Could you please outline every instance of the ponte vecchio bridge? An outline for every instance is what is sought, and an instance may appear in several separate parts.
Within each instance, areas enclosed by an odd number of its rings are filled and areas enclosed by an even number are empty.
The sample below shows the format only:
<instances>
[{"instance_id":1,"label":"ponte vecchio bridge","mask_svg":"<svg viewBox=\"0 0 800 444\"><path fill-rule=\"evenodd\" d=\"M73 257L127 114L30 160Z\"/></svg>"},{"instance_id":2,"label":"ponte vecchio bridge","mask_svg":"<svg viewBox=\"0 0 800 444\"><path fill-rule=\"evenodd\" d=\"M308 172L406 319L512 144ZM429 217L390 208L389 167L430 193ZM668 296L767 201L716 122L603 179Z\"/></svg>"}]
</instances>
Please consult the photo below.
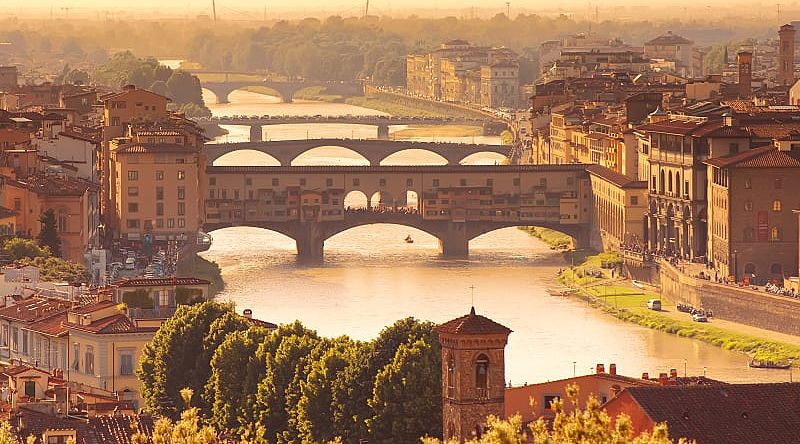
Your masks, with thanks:
<instances>
[{"instance_id":1,"label":"ponte vecchio bridge","mask_svg":"<svg viewBox=\"0 0 800 444\"><path fill-rule=\"evenodd\" d=\"M213 165L215 161L226 154L243 150L255 150L269 155L278 161L281 166L290 166L292 161L304 153L318 147L329 146L343 147L359 154L369 161L371 166L379 166L380 162L393 154L410 149L415 149L427 151L437 154L446 160L448 165L457 165L466 158L471 155L479 153L494 153L509 157L511 147L502 145L493 145L404 141L353 139L307 139L305 140L292 140L206 144L204 149L208 165Z\"/></svg>"},{"instance_id":2,"label":"ponte vecchio bridge","mask_svg":"<svg viewBox=\"0 0 800 444\"><path fill-rule=\"evenodd\" d=\"M446 257L463 257L468 255L470 240L482 234L501 228L533 225L551 228L572 235L580 249L588 245L590 232L590 183L584 165L511 166L303 167L231 167L209 166L207 170L208 189L205 205L205 232L235 226L260 227L281 233L295 240L299 259L322 260L325 239L354 227L379 223L392 223L416 228L439 238L441 254ZM353 192L363 196L367 202L366 208L348 208L344 202Z\"/></svg>"}]
</instances>

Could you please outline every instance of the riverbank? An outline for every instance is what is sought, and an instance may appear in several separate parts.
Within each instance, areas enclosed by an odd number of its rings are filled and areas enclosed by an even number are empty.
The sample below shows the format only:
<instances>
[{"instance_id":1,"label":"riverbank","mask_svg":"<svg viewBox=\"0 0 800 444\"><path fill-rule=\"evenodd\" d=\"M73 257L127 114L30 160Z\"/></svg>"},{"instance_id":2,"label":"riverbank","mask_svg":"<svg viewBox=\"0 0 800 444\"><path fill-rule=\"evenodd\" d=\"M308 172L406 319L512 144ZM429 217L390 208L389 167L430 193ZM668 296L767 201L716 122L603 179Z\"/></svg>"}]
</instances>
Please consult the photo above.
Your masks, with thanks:
<instances>
[{"instance_id":1,"label":"riverbank","mask_svg":"<svg viewBox=\"0 0 800 444\"><path fill-rule=\"evenodd\" d=\"M619 257L614 253L601 253L589 256L575 267L563 269L559 277L561 283L577 290L573 294L591 306L624 321L683 337L696 339L727 350L742 352L758 361L785 364L793 361L800 365L800 345L790 342L793 336L750 327L728 321L715 325L717 321L713 317L709 323L694 322L688 314L677 311L673 302L666 299L654 289L634 287L630 281L612 277L612 268L603 268L611 262L618 263ZM663 311L654 311L647 308L647 302L651 299L661 299ZM744 329L751 334L740 333Z\"/></svg>"},{"instance_id":2,"label":"riverbank","mask_svg":"<svg viewBox=\"0 0 800 444\"><path fill-rule=\"evenodd\" d=\"M222 276L221 270L219 266L216 262L210 261L196 254L192 254L180 259L177 265L177 273L181 276L190 276L210 281L211 283L209 290L209 297L213 297L224 289L225 285Z\"/></svg>"},{"instance_id":3,"label":"riverbank","mask_svg":"<svg viewBox=\"0 0 800 444\"><path fill-rule=\"evenodd\" d=\"M573 244L572 238L568 235L558 231L546 228L533 226L528 226L526 227L520 227L520 229L542 241L554 248L559 249L571 248Z\"/></svg>"},{"instance_id":4,"label":"riverbank","mask_svg":"<svg viewBox=\"0 0 800 444\"><path fill-rule=\"evenodd\" d=\"M352 97L345 99L345 103L351 105L358 106L383 112L391 115L411 117L412 116L440 118L455 117L463 117L454 114L442 112L437 110L414 107L392 101L374 97L362 96L364 97Z\"/></svg>"}]
</instances>

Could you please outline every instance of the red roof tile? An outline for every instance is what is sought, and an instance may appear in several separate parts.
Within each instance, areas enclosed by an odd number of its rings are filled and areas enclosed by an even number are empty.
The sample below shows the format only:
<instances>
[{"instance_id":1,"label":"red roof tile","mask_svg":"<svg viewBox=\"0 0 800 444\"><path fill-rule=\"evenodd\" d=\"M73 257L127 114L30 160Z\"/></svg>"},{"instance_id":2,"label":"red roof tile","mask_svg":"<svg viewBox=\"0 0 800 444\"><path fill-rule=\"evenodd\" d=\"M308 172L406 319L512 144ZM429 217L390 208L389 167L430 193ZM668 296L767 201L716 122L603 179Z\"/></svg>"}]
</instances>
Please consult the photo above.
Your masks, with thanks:
<instances>
[{"instance_id":1,"label":"red roof tile","mask_svg":"<svg viewBox=\"0 0 800 444\"><path fill-rule=\"evenodd\" d=\"M778 150L775 146L767 145L767 146L752 149L731 155L710 159L703 163L722 168L800 168L800 153L796 152L790 152Z\"/></svg>"},{"instance_id":2,"label":"red roof tile","mask_svg":"<svg viewBox=\"0 0 800 444\"><path fill-rule=\"evenodd\" d=\"M93 322L88 325L83 325L72 323L65 324L70 328L96 334L115 334L126 333L149 332L151 328L139 328L124 314L117 314ZM152 331L158 330L155 327Z\"/></svg>"},{"instance_id":3,"label":"red roof tile","mask_svg":"<svg viewBox=\"0 0 800 444\"><path fill-rule=\"evenodd\" d=\"M685 438L704 444L798 443L797 431L800 425L800 383L771 383L766 384L734 384L719 386L705 386L631 387L624 390L654 422L667 422L671 436Z\"/></svg>"},{"instance_id":4,"label":"red roof tile","mask_svg":"<svg viewBox=\"0 0 800 444\"><path fill-rule=\"evenodd\" d=\"M438 326L436 330L440 333L463 335L508 334L512 332L512 330L484 316L476 314L473 306L469 314L452 320Z\"/></svg>"},{"instance_id":5,"label":"red roof tile","mask_svg":"<svg viewBox=\"0 0 800 444\"><path fill-rule=\"evenodd\" d=\"M621 188L647 188L647 182L633 179L621 174L601 165L595 164L591 164L586 167L587 172L602 178L607 181Z\"/></svg>"},{"instance_id":6,"label":"red roof tile","mask_svg":"<svg viewBox=\"0 0 800 444\"><path fill-rule=\"evenodd\" d=\"M0 308L0 318L10 320L25 322L35 322L62 313L66 313L70 305L69 301L53 298L46 298L39 296L35 296L19 301L18 303L6 307Z\"/></svg>"}]
</instances>

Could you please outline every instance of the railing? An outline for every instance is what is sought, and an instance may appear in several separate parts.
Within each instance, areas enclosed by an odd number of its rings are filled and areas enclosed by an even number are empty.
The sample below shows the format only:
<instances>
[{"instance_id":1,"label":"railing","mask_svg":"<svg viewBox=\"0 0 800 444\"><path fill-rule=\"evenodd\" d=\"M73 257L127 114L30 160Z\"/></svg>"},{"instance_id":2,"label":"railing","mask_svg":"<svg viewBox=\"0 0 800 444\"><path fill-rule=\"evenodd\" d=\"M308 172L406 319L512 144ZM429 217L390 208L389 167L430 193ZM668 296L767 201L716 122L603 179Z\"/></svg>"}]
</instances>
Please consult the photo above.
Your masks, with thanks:
<instances>
[{"instance_id":1,"label":"railing","mask_svg":"<svg viewBox=\"0 0 800 444\"><path fill-rule=\"evenodd\" d=\"M478 387L477 389L476 387L476 398L480 400L488 400L489 398L489 388L482 388Z\"/></svg>"}]
</instances>

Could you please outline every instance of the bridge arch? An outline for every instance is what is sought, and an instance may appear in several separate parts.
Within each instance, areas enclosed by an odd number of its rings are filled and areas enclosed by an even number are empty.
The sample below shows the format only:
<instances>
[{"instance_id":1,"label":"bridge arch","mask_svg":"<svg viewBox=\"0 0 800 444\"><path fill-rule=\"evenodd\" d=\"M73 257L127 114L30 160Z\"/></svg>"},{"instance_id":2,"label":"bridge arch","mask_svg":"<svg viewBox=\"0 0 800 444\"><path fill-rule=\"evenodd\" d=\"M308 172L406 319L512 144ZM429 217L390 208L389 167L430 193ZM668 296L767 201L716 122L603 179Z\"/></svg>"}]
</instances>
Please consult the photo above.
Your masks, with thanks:
<instances>
[{"instance_id":1,"label":"bridge arch","mask_svg":"<svg viewBox=\"0 0 800 444\"><path fill-rule=\"evenodd\" d=\"M344 208L347 209L357 210L369 208L370 204L369 198L365 192L359 189L351 189L345 196L343 200Z\"/></svg>"},{"instance_id":2,"label":"bridge arch","mask_svg":"<svg viewBox=\"0 0 800 444\"><path fill-rule=\"evenodd\" d=\"M214 166L280 166L281 162L273 156L261 150L243 149L242 150L232 151L221 156L214 160Z\"/></svg>"},{"instance_id":3,"label":"bridge arch","mask_svg":"<svg viewBox=\"0 0 800 444\"><path fill-rule=\"evenodd\" d=\"M360 150L344 146L326 145L319 145L303 151L291 159L290 166L329 166L333 165L340 166L367 166L371 164L370 159Z\"/></svg>"},{"instance_id":4,"label":"bridge arch","mask_svg":"<svg viewBox=\"0 0 800 444\"><path fill-rule=\"evenodd\" d=\"M435 165L442 166L448 164L448 160L440 154L430 150L418 148L405 148L385 156L380 162L381 166ZM429 159L428 161L414 161L410 160L415 156L423 156Z\"/></svg>"},{"instance_id":5,"label":"bridge arch","mask_svg":"<svg viewBox=\"0 0 800 444\"><path fill-rule=\"evenodd\" d=\"M499 165L508 160L506 155L493 151L480 151L467 155L459 161L459 164L464 165Z\"/></svg>"}]
</instances>

